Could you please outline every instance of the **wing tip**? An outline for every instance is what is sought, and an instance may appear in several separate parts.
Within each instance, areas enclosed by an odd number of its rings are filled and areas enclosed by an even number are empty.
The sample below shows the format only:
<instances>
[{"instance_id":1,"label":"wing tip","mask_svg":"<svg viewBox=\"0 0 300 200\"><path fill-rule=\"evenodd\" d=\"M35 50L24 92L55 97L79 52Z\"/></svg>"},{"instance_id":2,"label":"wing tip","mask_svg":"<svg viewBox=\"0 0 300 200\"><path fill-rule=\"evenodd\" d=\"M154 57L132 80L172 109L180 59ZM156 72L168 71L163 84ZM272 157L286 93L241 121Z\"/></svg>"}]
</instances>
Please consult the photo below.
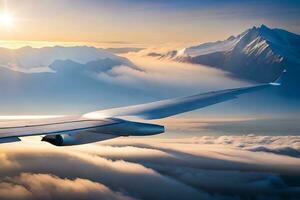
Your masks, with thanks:
<instances>
[{"instance_id":1,"label":"wing tip","mask_svg":"<svg viewBox=\"0 0 300 200\"><path fill-rule=\"evenodd\" d=\"M288 70L284 69L278 78L274 81L268 84L275 86L281 86L282 84L282 80L287 71Z\"/></svg>"}]
</instances>

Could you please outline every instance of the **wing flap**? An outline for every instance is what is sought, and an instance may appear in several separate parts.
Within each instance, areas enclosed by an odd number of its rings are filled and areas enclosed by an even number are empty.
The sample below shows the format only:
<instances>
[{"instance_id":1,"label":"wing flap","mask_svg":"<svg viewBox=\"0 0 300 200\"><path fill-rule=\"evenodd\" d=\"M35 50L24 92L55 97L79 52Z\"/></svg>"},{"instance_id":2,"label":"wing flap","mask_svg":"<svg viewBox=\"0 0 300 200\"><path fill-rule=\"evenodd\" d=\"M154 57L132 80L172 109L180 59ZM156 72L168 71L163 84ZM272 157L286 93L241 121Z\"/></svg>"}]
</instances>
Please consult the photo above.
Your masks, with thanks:
<instances>
[{"instance_id":1,"label":"wing flap","mask_svg":"<svg viewBox=\"0 0 300 200\"><path fill-rule=\"evenodd\" d=\"M0 138L0 144L5 143L17 142L22 141L17 137L8 137L6 138Z\"/></svg>"},{"instance_id":2,"label":"wing flap","mask_svg":"<svg viewBox=\"0 0 300 200\"><path fill-rule=\"evenodd\" d=\"M58 122L54 122L53 119L47 124L47 120L39 121L41 122L23 124L17 127L15 122L11 123L7 121L5 126L0 127L0 139L3 143L11 141L17 141L19 137L29 136L42 135L51 135L62 134L71 132L73 133L80 132L97 128L114 124L120 123L121 121L117 119L112 119L92 120L88 120L79 118L75 118L71 120L69 119L65 121L59 120Z\"/></svg>"}]
</instances>

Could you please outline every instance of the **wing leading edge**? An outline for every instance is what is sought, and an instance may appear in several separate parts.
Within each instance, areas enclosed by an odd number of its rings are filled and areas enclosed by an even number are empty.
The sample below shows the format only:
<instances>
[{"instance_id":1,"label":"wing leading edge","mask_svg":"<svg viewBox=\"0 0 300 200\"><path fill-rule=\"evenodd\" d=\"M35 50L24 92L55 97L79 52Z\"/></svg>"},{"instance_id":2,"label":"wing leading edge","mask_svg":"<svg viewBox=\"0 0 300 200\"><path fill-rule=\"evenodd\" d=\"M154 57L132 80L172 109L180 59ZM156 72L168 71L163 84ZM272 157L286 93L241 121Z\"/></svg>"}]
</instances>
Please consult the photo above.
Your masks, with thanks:
<instances>
[{"instance_id":1,"label":"wing leading edge","mask_svg":"<svg viewBox=\"0 0 300 200\"><path fill-rule=\"evenodd\" d=\"M83 115L84 118L91 119L99 119L109 117L116 117L126 119L132 119L136 118L148 120L159 119L168 117L202 108L219 103L227 101L238 98L240 95L264 89L269 87L276 86L271 84L263 84L249 87L230 89L194 95L186 97L170 99L155 102L144 104L131 106L120 108L116 108L105 110L93 112Z\"/></svg>"},{"instance_id":2,"label":"wing leading edge","mask_svg":"<svg viewBox=\"0 0 300 200\"><path fill-rule=\"evenodd\" d=\"M164 118L198 109L219 103L227 101L238 98L240 95L253 92L267 88L281 85L282 78L284 73L286 73L285 69L282 74L274 82L246 87L216 91L206 93L198 94L186 97L163 100L155 102L137 105L119 108L115 108L93 112L83 115L84 118L91 119L99 119L109 117L116 117L124 119L140 119L151 120Z\"/></svg>"}]
</instances>

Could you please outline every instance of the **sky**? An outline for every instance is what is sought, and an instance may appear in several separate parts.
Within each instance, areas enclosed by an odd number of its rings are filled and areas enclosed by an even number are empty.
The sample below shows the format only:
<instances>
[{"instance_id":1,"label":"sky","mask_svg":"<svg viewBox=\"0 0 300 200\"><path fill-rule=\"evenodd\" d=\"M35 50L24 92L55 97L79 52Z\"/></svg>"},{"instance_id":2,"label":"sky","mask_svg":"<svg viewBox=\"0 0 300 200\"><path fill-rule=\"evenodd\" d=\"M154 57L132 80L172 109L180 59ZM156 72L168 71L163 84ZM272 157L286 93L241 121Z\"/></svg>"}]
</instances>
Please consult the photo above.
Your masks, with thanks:
<instances>
[{"instance_id":1,"label":"sky","mask_svg":"<svg viewBox=\"0 0 300 200\"><path fill-rule=\"evenodd\" d=\"M21 1L11 0L1 0L0 8L0 12L9 14L10 21L9 25L1 26L0 36L0 40L25 41L72 42L80 42L96 44L101 43L115 44L150 45L164 43L196 43L224 39L233 34L237 34L255 25L265 24L271 27L278 27L286 29L293 32L300 33L299 23L300 11L300 1L259 0L245 1L241 1L231 0L227 1L197 0L186 1L182 0L166 1L162 0L116 0L112 1L96 0L83 1L75 0L42 0L38 1L32 0Z\"/></svg>"}]
</instances>

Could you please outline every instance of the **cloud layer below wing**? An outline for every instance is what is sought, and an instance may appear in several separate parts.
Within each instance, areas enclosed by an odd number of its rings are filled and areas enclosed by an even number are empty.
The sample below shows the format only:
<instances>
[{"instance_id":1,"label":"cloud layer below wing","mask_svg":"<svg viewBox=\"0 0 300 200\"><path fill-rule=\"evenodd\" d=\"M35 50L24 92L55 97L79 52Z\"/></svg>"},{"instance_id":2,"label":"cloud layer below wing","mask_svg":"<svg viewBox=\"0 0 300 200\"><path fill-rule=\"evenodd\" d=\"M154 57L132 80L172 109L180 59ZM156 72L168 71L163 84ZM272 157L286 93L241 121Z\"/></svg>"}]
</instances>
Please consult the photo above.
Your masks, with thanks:
<instances>
[{"instance_id":1,"label":"cloud layer below wing","mask_svg":"<svg viewBox=\"0 0 300 200\"><path fill-rule=\"evenodd\" d=\"M146 142L143 138L116 139L101 143L76 147L60 148L50 146L46 144L41 145L32 140L25 142L17 147L13 145L1 145L0 160L1 164L0 175L0 195L5 199L62 199L66 197L74 199L202 199L236 199L248 197L272 199L276 197L289 198L299 198L300 189L298 180L300 176L300 163L299 154L280 153L282 149L289 147L294 152L299 152L300 145L298 136L249 136L207 136L182 139L147 138Z\"/></svg>"}]
</instances>

